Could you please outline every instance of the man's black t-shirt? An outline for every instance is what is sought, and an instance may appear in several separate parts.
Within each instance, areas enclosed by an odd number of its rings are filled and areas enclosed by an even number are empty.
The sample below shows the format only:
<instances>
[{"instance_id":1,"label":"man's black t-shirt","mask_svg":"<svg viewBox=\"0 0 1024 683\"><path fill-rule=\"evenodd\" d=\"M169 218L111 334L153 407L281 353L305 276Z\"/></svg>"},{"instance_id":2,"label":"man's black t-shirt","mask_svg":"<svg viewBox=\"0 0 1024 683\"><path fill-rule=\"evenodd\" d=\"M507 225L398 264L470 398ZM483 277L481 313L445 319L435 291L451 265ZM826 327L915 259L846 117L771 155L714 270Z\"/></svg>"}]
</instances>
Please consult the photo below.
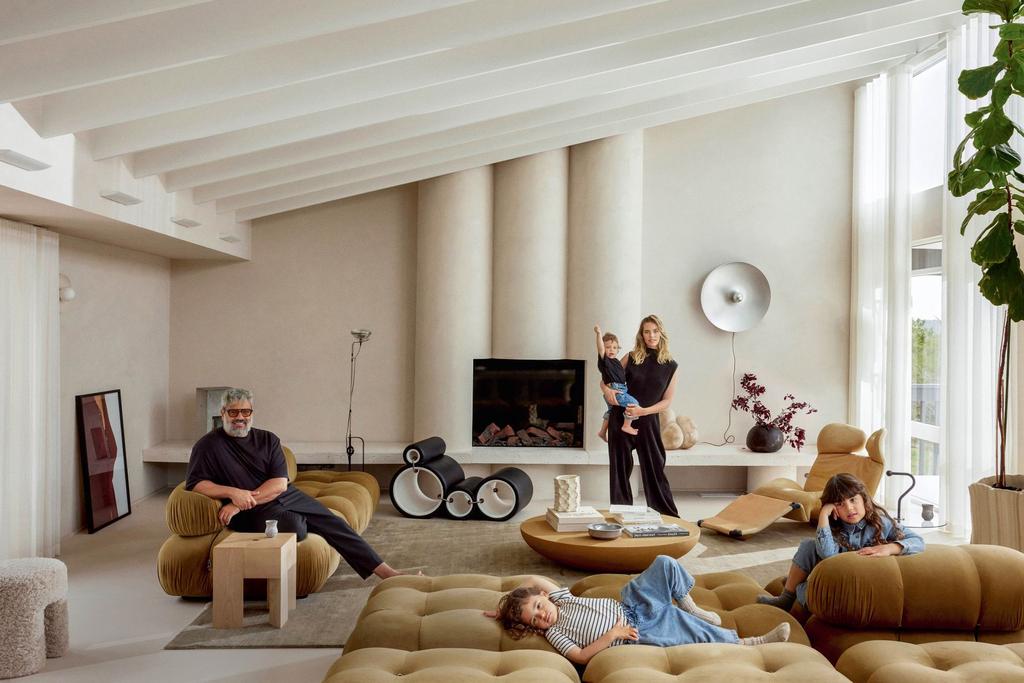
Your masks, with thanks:
<instances>
[{"instance_id":1,"label":"man's black t-shirt","mask_svg":"<svg viewBox=\"0 0 1024 683\"><path fill-rule=\"evenodd\" d=\"M186 488L191 491L199 481L207 480L222 486L231 486L250 491L257 489L261 484L271 478L288 477L288 469L279 438L271 432L253 428L246 437L232 437L219 427L204 436L193 446L186 478Z\"/></svg>"},{"instance_id":2,"label":"man's black t-shirt","mask_svg":"<svg viewBox=\"0 0 1024 683\"><path fill-rule=\"evenodd\" d=\"M625 371L620 360L602 355L599 356L597 366L600 372L604 384L609 385L616 383L626 384L626 380Z\"/></svg>"}]
</instances>

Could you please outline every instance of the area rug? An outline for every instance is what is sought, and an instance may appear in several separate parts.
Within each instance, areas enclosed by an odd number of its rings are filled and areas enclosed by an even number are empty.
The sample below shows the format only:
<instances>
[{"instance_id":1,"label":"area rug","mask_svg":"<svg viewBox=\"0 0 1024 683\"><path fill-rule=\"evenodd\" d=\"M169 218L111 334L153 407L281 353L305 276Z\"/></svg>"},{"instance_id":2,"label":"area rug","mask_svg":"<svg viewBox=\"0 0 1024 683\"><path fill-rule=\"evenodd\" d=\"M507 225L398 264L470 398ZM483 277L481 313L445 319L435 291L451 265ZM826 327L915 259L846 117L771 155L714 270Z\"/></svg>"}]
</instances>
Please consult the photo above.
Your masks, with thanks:
<instances>
[{"instance_id":1,"label":"area rug","mask_svg":"<svg viewBox=\"0 0 1024 683\"><path fill-rule=\"evenodd\" d=\"M467 573L503 575L541 574L566 587L591 573L560 566L534 552L521 539L518 522L458 521L439 519L418 520L399 517L377 516L363 535L390 564L412 574L418 571L434 576ZM246 602L243 629L213 629L210 605L165 647L171 649L268 648L339 648L344 645L372 588L379 582L375 577L363 581L343 562L321 591L299 601L282 630L268 625L266 602ZM698 545L680 561L693 574L735 570L749 575L761 584L785 573L800 540L814 537L811 526L783 521L742 542L713 532L704 532Z\"/></svg>"}]
</instances>

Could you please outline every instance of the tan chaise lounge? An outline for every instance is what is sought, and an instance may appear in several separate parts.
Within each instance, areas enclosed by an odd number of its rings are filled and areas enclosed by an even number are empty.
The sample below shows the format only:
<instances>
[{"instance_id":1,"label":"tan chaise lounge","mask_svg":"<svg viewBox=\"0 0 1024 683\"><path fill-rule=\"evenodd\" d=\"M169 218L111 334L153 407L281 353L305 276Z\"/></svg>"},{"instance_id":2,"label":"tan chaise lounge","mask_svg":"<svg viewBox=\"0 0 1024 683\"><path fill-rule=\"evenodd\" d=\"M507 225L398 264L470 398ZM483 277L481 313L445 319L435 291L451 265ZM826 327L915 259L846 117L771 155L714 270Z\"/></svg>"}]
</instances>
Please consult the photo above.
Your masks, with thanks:
<instances>
[{"instance_id":1,"label":"tan chaise lounge","mask_svg":"<svg viewBox=\"0 0 1024 683\"><path fill-rule=\"evenodd\" d=\"M852 646L838 661L836 669L854 683L934 683L938 681L949 683L979 683L1024 681L1024 644L997 645L989 643L965 641L948 641L919 644L894 641L883 642L873 641Z\"/></svg>"},{"instance_id":2,"label":"tan chaise lounge","mask_svg":"<svg viewBox=\"0 0 1024 683\"><path fill-rule=\"evenodd\" d=\"M220 522L217 516L221 503L195 492L186 491L183 482L172 491L165 510L167 524L172 534L164 543L158 554L158 578L161 586L168 595L195 597L209 597L212 593L212 570L209 557L213 547L231 533ZM375 478L364 472L344 472L322 471L297 473L294 456L289 448L284 448L290 480L296 487L315 498L345 520L358 532L365 530L374 512L381 491ZM337 568L341 560L340 555L317 534L311 533L297 546L296 593L301 596L318 591Z\"/></svg>"}]
</instances>

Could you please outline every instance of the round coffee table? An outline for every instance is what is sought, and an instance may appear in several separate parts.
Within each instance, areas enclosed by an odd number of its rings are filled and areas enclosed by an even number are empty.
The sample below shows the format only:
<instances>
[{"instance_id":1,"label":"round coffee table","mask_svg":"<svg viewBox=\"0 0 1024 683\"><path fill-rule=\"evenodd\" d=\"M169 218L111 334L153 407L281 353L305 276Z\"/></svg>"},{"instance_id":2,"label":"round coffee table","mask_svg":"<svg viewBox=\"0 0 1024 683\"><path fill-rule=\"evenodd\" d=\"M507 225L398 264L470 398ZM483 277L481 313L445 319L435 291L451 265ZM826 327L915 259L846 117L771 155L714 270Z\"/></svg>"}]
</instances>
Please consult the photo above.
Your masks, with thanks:
<instances>
[{"instance_id":1,"label":"round coffee table","mask_svg":"<svg viewBox=\"0 0 1024 683\"><path fill-rule=\"evenodd\" d=\"M690 532L688 536L632 538L622 534L619 538L611 540L598 540L590 537L587 531L575 532L555 532L546 520L544 515L525 520L519 529L525 542L540 555L564 565L584 570L604 572L640 572L647 568L659 554L678 558L689 552L700 539L700 528L690 522L674 517L662 515L665 524L676 524Z\"/></svg>"}]
</instances>

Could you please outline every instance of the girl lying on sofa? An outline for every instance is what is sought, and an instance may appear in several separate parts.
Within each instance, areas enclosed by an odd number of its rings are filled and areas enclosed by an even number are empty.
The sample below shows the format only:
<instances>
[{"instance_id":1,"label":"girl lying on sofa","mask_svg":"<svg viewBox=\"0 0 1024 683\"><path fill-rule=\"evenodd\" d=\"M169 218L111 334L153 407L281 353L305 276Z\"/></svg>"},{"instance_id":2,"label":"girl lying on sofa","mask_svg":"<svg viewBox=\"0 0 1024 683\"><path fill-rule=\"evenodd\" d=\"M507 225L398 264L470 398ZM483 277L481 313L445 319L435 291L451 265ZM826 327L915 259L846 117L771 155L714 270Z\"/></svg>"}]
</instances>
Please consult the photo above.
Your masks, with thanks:
<instances>
[{"instance_id":1,"label":"girl lying on sofa","mask_svg":"<svg viewBox=\"0 0 1024 683\"><path fill-rule=\"evenodd\" d=\"M824 488L820 499L822 503L815 539L807 539L801 542L788 573L783 593L777 597L758 596L758 603L774 605L788 611L796 600L806 607L806 580L812 569L823 559L848 551L872 557L920 553L925 547L924 539L911 530L905 529L890 517L884 508L875 504L863 483L852 474L840 473L830 478Z\"/></svg>"},{"instance_id":2,"label":"girl lying on sofa","mask_svg":"<svg viewBox=\"0 0 1024 683\"><path fill-rule=\"evenodd\" d=\"M791 626L784 622L763 636L740 638L734 630L722 628L718 614L699 608L688 594L695 580L675 559L660 555L646 570L623 587L620 602L613 599L577 597L544 577L534 576L501 598L497 611L484 612L485 616L498 619L513 638L518 639L531 632L541 632L557 651L574 663L584 665L597 653L611 646L632 643L666 646L693 643L715 642L754 645L788 640Z\"/></svg>"}]
</instances>

